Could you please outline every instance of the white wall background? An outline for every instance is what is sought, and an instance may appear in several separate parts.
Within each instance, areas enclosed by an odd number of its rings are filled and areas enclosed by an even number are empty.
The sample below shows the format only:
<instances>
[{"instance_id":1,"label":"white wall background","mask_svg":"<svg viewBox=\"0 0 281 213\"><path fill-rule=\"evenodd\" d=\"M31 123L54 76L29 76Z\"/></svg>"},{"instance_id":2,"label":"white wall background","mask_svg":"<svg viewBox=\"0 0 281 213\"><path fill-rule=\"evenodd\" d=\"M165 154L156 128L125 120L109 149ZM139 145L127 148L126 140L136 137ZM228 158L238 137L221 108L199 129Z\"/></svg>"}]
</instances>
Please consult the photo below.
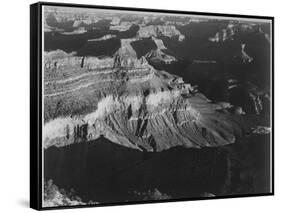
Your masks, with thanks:
<instances>
[{"instance_id":1,"label":"white wall background","mask_svg":"<svg viewBox=\"0 0 281 213\"><path fill-rule=\"evenodd\" d=\"M6 1L1 1L0 22L0 55L0 135L0 212L33 212L29 207L29 108L29 4L34 3L36 1L18 0L10 0ZM264 15L275 16L275 124L275 163L276 167L275 172L275 196L265 197L244 198L204 201L197 201L140 205L136 205L113 207L92 208L69 210L64 210L64 212L88 212L107 213L112 211L117 212L130 213L128 212L141 213L150 211L157 212L219 212L235 213L240 212L276 212L280 203L280 165L281 157L279 141L280 137L281 125L278 125L278 121L281 115L280 109L281 105L278 97L281 91L280 64L281 49L279 39L281 38L280 25L279 21L281 17L280 12L280 6L277 0L235 0L231 1L221 0L213 0L209 1L205 0L133 0L67 0L69 1L59 0L62 2L134 7L209 12L243 14Z\"/></svg>"}]
</instances>

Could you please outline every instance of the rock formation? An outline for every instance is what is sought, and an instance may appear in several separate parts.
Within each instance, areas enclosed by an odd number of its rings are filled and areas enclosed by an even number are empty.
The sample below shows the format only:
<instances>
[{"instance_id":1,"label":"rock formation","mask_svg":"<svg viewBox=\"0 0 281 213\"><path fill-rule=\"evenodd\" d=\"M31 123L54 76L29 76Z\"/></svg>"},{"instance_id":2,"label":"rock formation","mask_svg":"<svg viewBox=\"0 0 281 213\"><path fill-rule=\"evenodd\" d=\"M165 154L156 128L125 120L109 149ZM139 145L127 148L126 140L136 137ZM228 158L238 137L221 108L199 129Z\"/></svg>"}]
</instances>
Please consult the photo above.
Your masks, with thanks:
<instances>
[{"instance_id":1,"label":"rock formation","mask_svg":"<svg viewBox=\"0 0 281 213\"><path fill-rule=\"evenodd\" d=\"M237 26L231 23L227 25L227 27L217 32L214 37L210 37L209 40L209 41L216 42L223 42L227 40L232 40L234 35L235 35L235 31L237 31Z\"/></svg>"},{"instance_id":2,"label":"rock formation","mask_svg":"<svg viewBox=\"0 0 281 213\"><path fill-rule=\"evenodd\" d=\"M157 49L153 49L145 55L146 59L150 62L155 63L162 63L162 62L166 64L170 64L175 61L177 61L177 59L176 58L165 53L161 50L165 50L167 49L164 44L162 40L154 37L153 35L152 39L156 45Z\"/></svg>"},{"instance_id":3,"label":"rock formation","mask_svg":"<svg viewBox=\"0 0 281 213\"><path fill-rule=\"evenodd\" d=\"M120 24L116 25L112 25L108 28L111 30L115 30L120 31L120 32L129 30L132 25L132 22L121 22Z\"/></svg>"},{"instance_id":4,"label":"rock formation","mask_svg":"<svg viewBox=\"0 0 281 213\"><path fill-rule=\"evenodd\" d=\"M243 63L251 63L254 59L247 54L245 50L246 44L241 44L241 55Z\"/></svg>"},{"instance_id":5,"label":"rock formation","mask_svg":"<svg viewBox=\"0 0 281 213\"><path fill-rule=\"evenodd\" d=\"M89 42L94 41L98 41L107 40L113 38L117 37L115 36L117 35L108 34L106 35L105 35L99 38L93 39L88 39Z\"/></svg>"},{"instance_id":6,"label":"rock formation","mask_svg":"<svg viewBox=\"0 0 281 213\"><path fill-rule=\"evenodd\" d=\"M47 55L59 55L58 59L53 61L58 69L63 66L69 66L68 70L63 68L65 76L74 69L76 76L60 79L45 81L45 95L46 111L48 111L48 103L55 105L55 112L50 109L52 116L46 122L44 126L44 147L57 146L64 146L71 143L84 142L97 138L103 135L112 141L121 145L144 151L159 151L180 145L198 148L208 146L219 146L234 143L243 133L243 126L242 117L230 114L227 107L223 105L212 103L203 95L196 92L189 84L185 84L181 78L163 71L156 70L148 64L144 57L137 59L134 51L130 44L134 39L124 39L120 48L112 58L78 57L59 52ZM70 103L72 111L66 111ZM79 96L79 105L74 104ZM47 74L50 67L45 66ZM87 109L83 115L82 109ZM86 106L79 106L84 102ZM74 112L79 111L79 115Z\"/></svg>"},{"instance_id":7,"label":"rock formation","mask_svg":"<svg viewBox=\"0 0 281 213\"><path fill-rule=\"evenodd\" d=\"M185 38L185 36L180 33L176 28L175 26L171 25L166 25L168 26L162 25L148 25L150 26L145 26L140 28L138 32L137 36L141 38L148 38L154 36L154 37L165 36L170 37L170 38L175 36L177 37L179 41L183 41Z\"/></svg>"},{"instance_id":8,"label":"rock formation","mask_svg":"<svg viewBox=\"0 0 281 213\"><path fill-rule=\"evenodd\" d=\"M145 57L146 57L148 61L150 61L154 63L160 63L162 62L166 64L170 64L175 61L177 61L175 57L168 55L163 52L159 49L155 49L157 50L152 50L148 53L147 53Z\"/></svg>"}]
</instances>

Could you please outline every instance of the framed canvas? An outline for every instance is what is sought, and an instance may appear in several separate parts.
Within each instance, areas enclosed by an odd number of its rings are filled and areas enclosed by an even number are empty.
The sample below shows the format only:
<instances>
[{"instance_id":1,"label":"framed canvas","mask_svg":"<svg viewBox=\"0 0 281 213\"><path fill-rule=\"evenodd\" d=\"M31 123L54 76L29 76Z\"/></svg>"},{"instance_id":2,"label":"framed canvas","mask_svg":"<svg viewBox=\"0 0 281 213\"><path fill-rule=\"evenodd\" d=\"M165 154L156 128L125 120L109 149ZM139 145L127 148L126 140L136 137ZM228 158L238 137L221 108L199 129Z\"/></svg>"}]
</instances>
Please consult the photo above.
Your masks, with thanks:
<instances>
[{"instance_id":1,"label":"framed canvas","mask_svg":"<svg viewBox=\"0 0 281 213\"><path fill-rule=\"evenodd\" d=\"M273 17L161 10L39 2L30 6L30 65L31 69L30 78L30 207L40 210L48 209L164 202L269 195L274 195L273 95L273 58L274 36Z\"/></svg>"}]
</instances>

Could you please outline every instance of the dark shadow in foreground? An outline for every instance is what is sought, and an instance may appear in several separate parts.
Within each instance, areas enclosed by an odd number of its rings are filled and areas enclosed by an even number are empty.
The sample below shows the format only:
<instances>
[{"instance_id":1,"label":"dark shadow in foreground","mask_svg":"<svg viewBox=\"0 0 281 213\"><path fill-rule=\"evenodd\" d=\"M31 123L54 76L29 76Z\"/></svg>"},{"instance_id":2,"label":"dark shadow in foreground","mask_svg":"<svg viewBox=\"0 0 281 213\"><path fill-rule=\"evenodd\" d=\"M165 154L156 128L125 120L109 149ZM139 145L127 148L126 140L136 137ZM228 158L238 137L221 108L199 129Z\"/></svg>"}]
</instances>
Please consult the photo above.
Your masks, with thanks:
<instances>
[{"instance_id":1,"label":"dark shadow in foreground","mask_svg":"<svg viewBox=\"0 0 281 213\"><path fill-rule=\"evenodd\" d=\"M103 137L91 142L73 144L62 148L52 147L46 150L44 154L44 168L45 180L52 179L58 187L67 191L74 189L76 194L85 202L91 201L105 203L159 199L175 199L210 196L214 195L218 196L266 193L270 192L270 154L269 135L260 135L247 138L238 143L222 147L218 147L197 149L189 149L182 147L176 147L160 152L143 152L125 147L111 142Z\"/></svg>"}]
</instances>

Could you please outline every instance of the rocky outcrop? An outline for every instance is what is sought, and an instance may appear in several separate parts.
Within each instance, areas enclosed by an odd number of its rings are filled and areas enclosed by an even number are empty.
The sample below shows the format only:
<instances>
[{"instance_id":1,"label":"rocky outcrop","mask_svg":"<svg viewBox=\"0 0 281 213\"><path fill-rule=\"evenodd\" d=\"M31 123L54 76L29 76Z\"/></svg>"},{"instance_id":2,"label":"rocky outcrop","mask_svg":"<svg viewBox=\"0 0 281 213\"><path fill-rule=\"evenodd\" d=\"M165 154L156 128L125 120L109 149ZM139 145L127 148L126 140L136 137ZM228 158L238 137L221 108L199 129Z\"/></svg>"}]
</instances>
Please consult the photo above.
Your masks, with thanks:
<instances>
[{"instance_id":1,"label":"rocky outcrop","mask_svg":"<svg viewBox=\"0 0 281 213\"><path fill-rule=\"evenodd\" d=\"M98 41L107 40L113 38L117 37L115 36L117 35L107 34L109 35L105 35L100 38L92 39L88 39L88 42L94 41Z\"/></svg>"},{"instance_id":2,"label":"rocky outcrop","mask_svg":"<svg viewBox=\"0 0 281 213\"><path fill-rule=\"evenodd\" d=\"M264 110L265 107L266 109L266 106L270 105L270 95L264 91L260 90L259 91L257 87L253 87L248 90L248 94L251 100L254 107L255 113L258 115L262 114Z\"/></svg>"},{"instance_id":3,"label":"rocky outcrop","mask_svg":"<svg viewBox=\"0 0 281 213\"><path fill-rule=\"evenodd\" d=\"M121 21L122 20L118 17L113 17L110 24L113 25L119 25Z\"/></svg>"},{"instance_id":4,"label":"rocky outcrop","mask_svg":"<svg viewBox=\"0 0 281 213\"><path fill-rule=\"evenodd\" d=\"M96 20L94 19L87 19L85 18L81 20L76 20L74 21L72 26L76 28L84 25L89 25L93 23L96 23Z\"/></svg>"},{"instance_id":5,"label":"rocky outcrop","mask_svg":"<svg viewBox=\"0 0 281 213\"><path fill-rule=\"evenodd\" d=\"M252 57L247 54L245 50L246 44L241 44L241 56L243 63L251 63L254 59Z\"/></svg>"},{"instance_id":6,"label":"rocky outcrop","mask_svg":"<svg viewBox=\"0 0 281 213\"><path fill-rule=\"evenodd\" d=\"M227 40L232 40L234 35L235 35L235 31L237 30L235 25L230 23L230 24L227 25L227 27L221 30L214 35L214 37L210 37L209 40L209 41L214 42L223 42Z\"/></svg>"},{"instance_id":7,"label":"rocky outcrop","mask_svg":"<svg viewBox=\"0 0 281 213\"><path fill-rule=\"evenodd\" d=\"M243 107L247 108L249 114L253 114L260 115L266 113L268 113L268 110L270 106L270 93L265 90L260 88L256 85L250 82L245 83L247 84L241 82L236 79L229 79L228 82L228 86L229 94L235 93L235 90L239 91L243 91L243 95L247 97L248 99L246 103L245 103ZM236 112L241 114L245 114L244 110L241 108L240 110L238 107Z\"/></svg>"},{"instance_id":8,"label":"rocky outcrop","mask_svg":"<svg viewBox=\"0 0 281 213\"><path fill-rule=\"evenodd\" d=\"M66 53L62 51L60 51L61 55L58 57L54 57L50 55L55 55L55 52L60 53L56 51L53 52L46 52L45 55L45 61L44 59L45 65L46 73L51 72L60 72L68 71L64 69L70 68L75 68L75 66L78 70L80 68L89 70L107 68L112 68L114 65L114 58L108 57L99 58L97 57L85 57L75 56L75 53L69 54Z\"/></svg>"},{"instance_id":9,"label":"rocky outcrop","mask_svg":"<svg viewBox=\"0 0 281 213\"><path fill-rule=\"evenodd\" d=\"M146 57L148 61L155 63L162 63L162 62L166 64L172 64L170 63L174 62L178 60L174 57L166 54L159 49L155 49L157 50L152 50L148 53L147 53L145 57Z\"/></svg>"},{"instance_id":10,"label":"rocky outcrop","mask_svg":"<svg viewBox=\"0 0 281 213\"><path fill-rule=\"evenodd\" d=\"M152 37L152 39L155 43L158 49L162 50L167 49L162 40L160 39L158 39L154 37Z\"/></svg>"},{"instance_id":11,"label":"rocky outcrop","mask_svg":"<svg viewBox=\"0 0 281 213\"><path fill-rule=\"evenodd\" d=\"M148 38L153 36L156 37L162 36L173 37L177 37L179 41L183 41L185 38L185 36L180 33L176 28L175 26L171 25L148 25L150 26L145 26L140 28L137 34L138 37L143 38Z\"/></svg>"},{"instance_id":12,"label":"rocky outcrop","mask_svg":"<svg viewBox=\"0 0 281 213\"><path fill-rule=\"evenodd\" d=\"M260 135L270 134L271 133L271 129L270 127L262 126L258 126L252 129L253 134Z\"/></svg>"},{"instance_id":13,"label":"rocky outcrop","mask_svg":"<svg viewBox=\"0 0 281 213\"><path fill-rule=\"evenodd\" d=\"M83 27L78 27L78 28L70 32L63 32L60 34L67 35L74 35L86 33L88 31Z\"/></svg>"},{"instance_id":14,"label":"rocky outcrop","mask_svg":"<svg viewBox=\"0 0 281 213\"><path fill-rule=\"evenodd\" d=\"M50 181L44 181L44 198L43 207L48 207L67 206L86 205L88 204L84 202L82 202L80 197L72 193L72 192L67 193L66 194L64 189L60 189L54 184L52 180L48 180Z\"/></svg>"},{"instance_id":15,"label":"rocky outcrop","mask_svg":"<svg viewBox=\"0 0 281 213\"><path fill-rule=\"evenodd\" d=\"M117 55L118 54L124 57L129 58L136 58L137 56L136 52L135 51L131 45L131 42L138 40L135 38L131 38L129 39L121 39L121 46L119 50L117 51Z\"/></svg>"},{"instance_id":16,"label":"rocky outcrop","mask_svg":"<svg viewBox=\"0 0 281 213\"><path fill-rule=\"evenodd\" d=\"M110 25L109 29L112 30L116 30L121 32L129 30L133 23L129 22L121 22L120 24L116 25Z\"/></svg>"},{"instance_id":17,"label":"rocky outcrop","mask_svg":"<svg viewBox=\"0 0 281 213\"><path fill-rule=\"evenodd\" d=\"M171 64L171 63L176 61L178 60L174 57L163 52L162 50L166 50L167 49L162 40L154 37L153 35L152 39L156 45L157 49L153 49L145 55L146 58L149 62L156 63L156 64L159 63Z\"/></svg>"}]
</instances>

